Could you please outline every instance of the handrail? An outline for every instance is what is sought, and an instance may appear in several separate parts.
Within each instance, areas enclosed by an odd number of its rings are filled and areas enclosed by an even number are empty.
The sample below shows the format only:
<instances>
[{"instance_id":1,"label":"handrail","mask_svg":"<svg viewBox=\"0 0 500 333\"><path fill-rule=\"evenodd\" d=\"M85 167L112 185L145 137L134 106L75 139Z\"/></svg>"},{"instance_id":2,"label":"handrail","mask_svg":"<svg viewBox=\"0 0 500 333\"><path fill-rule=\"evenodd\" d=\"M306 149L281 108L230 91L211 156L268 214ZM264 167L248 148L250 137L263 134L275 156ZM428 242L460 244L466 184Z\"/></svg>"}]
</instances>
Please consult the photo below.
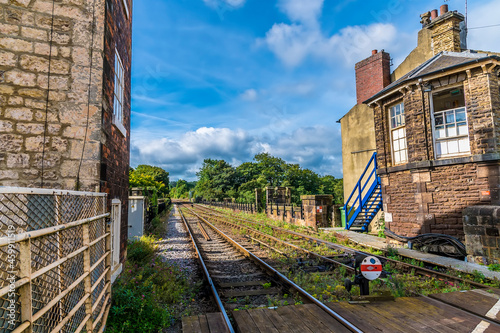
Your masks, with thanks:
<instances>
[{"instance_id":1,"label":"handrail","mask_svg":"<svg viewBox=\"0 0 500 333\"><path fill-rule=\"evenodd\" d=\"M380 183L380 177L376 173L377 167L376 152L374 152L357 182L351 194L344 205L344 209L346 221L346 229L349 229L370 198L373 192ZM364 193L367 188L369 188L365 195ZM373 203L369 206L372 207Z\"/></svg>"}]
</instances>

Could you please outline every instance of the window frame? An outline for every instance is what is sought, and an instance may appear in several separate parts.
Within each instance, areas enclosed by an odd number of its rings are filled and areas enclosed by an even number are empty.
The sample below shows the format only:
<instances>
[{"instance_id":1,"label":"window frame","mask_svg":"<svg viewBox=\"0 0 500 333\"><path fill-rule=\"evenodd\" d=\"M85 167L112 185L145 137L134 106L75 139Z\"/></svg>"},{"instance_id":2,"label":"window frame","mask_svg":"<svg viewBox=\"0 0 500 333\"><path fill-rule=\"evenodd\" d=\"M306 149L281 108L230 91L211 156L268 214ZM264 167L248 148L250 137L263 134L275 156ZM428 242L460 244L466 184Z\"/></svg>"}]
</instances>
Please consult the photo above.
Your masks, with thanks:
<instances>
[{"instance_id":1,"label":"window frame","mask_svg":"<svg viewBox=\"0 0 500 333\"><path fill-rule=\"evenodd\" d=\"M127 131L123 123L124 119L123 115L124 105L124 93L125 87L124 68L122 60L117 49L115 48L114 80L113 97L113 123L126 138Z\"/></svg>"},{"instance_id":2,"label":"window frame","mask_svg":"<svg viewBox=\"0 0 500 333\"><path fill-rule=\"evenodd\" d=\"M398 165L407 164L409 159L408 154L408 148L406 130L406 122L404 110L404 101L400 99L400 101L392 104L387 107L388 120L389 124L389 137L390 141L391 153L392 165L394 166ZM395 151L395 147L393 135L394 132L401 130L404 129L404 140L405 148ZM391 110L397 106L401 106L403 111L400 116L402 113L403 123L393 128L392 126L393 124L392 119L396 117L398 116L393 117L391 114ZM407 159L396 162L395 155L397 152L401 159L401 151L405 150ZM401 137L396 140L401 141Z\"/></svg>"},{"instance_id":3,"label":"window frame","mask_svg":"<svg viewBox=\"0 0 500 333\"><path fill-rule=\"evenodd\" d=\"M471 154L468 112L467 104L465 98L465 92L463 84L457 84L444 87L434 90L430 93L431 113L432 138L433 142L434 159L445 159L459 157L463 156L467 156ZM445 112L455 111L454 117L455 119L454 123L456 131L458 132L458 128L456 118L456 111L464 108L465 114L465 125L468 133L461 135L456 135L451 137L437 138L436 121L436 113L443 113L443 117L445 117ZM464 106L455 108L438 111L435 111L434 98L435 95L452 89L461 89L463 92ZM467 152L463 152L442 154L438 155L438 151L437 146L438 142L449 141L456 141L459 147L458 141L462 138L464 138L467 137L469 150ZM442 125L446 125L446 121L444 121Z\"/></svg>"}]
</instances>

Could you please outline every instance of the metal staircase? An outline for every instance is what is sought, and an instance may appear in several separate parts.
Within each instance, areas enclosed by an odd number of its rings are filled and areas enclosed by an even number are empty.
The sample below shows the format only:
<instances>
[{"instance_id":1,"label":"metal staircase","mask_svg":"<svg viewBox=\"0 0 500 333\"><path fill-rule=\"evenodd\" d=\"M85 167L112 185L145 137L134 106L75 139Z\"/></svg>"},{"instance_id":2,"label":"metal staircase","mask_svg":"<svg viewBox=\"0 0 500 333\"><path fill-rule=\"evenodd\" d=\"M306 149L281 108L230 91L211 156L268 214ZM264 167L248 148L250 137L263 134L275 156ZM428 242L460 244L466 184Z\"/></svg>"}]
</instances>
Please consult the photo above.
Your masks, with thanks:
<instances>
[{"instance_id":1,"label":"metal staircase","mask_svg":"<svg viewBox=\"0 0 500 333\"><path fill-rule=\"evenodd\" d=\"M382 198L380 178L376 173L377 168L376 155L374 152L364 171L353 190L349 198L344 205L344 210L346 218L346 229L349 230L364 232L368 230L368 226L380 210L382 207Z\"/></svg>"}]
</instances>

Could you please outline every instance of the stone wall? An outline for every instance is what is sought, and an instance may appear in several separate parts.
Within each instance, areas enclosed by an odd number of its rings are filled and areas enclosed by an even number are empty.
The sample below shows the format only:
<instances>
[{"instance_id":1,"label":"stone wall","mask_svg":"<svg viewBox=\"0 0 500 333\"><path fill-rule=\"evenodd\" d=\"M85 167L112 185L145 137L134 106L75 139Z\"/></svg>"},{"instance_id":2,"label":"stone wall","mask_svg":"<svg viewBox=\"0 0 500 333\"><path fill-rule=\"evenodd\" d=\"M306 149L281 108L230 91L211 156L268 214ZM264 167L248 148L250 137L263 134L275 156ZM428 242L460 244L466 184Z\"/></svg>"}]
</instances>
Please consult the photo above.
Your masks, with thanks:
<instances>
[{"instance_id":1,"label":"stone wall","mask_svg":"<svg viewBox=\"0 0 500 333\"><path fill-rule=\"evenodd\" d=\"M432 21L428 27L431 31L432 44L433 54L435 55L443 51L461 52L460 35L460 23L465 20L462 14L455 12L447 12Z\"/></svg>"},{"instance_id":2,"label":"stone wall","mask_svg":"<svg viewBox=\"0 0 500 333\"><path fill-rule=\"evenodd\" d=\"M500 263L500 206L476 206L466 208L463 212L463 226L465 235L467 250L467 257L469 262L474 262L486 264Z\"/></svg>"},{"instance_id":3,"label":"stone wall","mask_svg":"<svg viewBox=\"0 0 500 333\"><path fill-rule=\"evenodd\" d=\"M427 232L448 234L464 239L462 220L462 210L468 206L479 205L499 204L500 164L498 136L496 135L499 109L498 77L492 74L484 73L480 67L459 73L441 77L430 82L434 89L450 87L462 87L465 94L471 151L470 155L452 158L435 159L432 133L430 103L428 92L423 95L419 85L409 85L375 108L375 125L379 170L381 177L385 217L388 227L399 235L412 236ZM404 101L408 152L408 164L394 165L392 160L388 122L388 106Z\"/></svg>"},{"instance_id":4,"label":"stone wall","mask_svg":"<svg viewBox=\"0 0 500 333\"><path fill-rule=\"evenodd\" d=\"M122 260L126 248L128 205L128 176L130 141L130 100L132 0L60 0L55 2L38 0L25 1L15 0L0 0L0 185L88 190L108 192L109 208L113 199L120 199L122 206L121 218ZM114 76L115 52L119 52L124 66L125 86L123 112L125 135L113 124ZM78 183L77 177L81 163Z\"/></svg>"},{"instance_id":5,"label":"stone wall","mask_svg":"<svg viewBox=\"0 0 500 333\"><path fill-rule=\"evenodd\" d=\"M94 0L55 1L54 10L53 32L51 35L52 19L52 2L39 0L27 1L0 1L0 185L41 187L43 178L43 186L47 188L81 189L94 191L99 188L99 167L102 84L104 21L104 1L96 1L94 35L92 45L92 16ZM79 187L76 183L76 176L85 140ZM90 55L93 51L92 72L90 66ZM89 78L92 73L89 93Z\"/></svg>"}]
</instances>

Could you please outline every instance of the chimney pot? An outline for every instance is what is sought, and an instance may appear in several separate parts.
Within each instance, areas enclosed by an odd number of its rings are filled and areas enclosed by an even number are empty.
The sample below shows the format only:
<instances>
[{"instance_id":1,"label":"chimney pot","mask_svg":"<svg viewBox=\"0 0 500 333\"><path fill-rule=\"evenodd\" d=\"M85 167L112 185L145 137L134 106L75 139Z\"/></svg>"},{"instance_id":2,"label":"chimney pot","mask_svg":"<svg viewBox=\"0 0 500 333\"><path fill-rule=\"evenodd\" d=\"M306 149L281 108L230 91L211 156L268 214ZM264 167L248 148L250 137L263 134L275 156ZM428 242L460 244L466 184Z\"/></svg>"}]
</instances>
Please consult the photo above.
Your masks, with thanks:
<instances>
[{"instance_id":1,"label":"chimney pot","mask_svg":"<svg viewBox=\"0 0 500 333\"><path fill-rule=\"evenodd\" d=\"M438 13L437 9L435 9L431 11L431 20L433 20L437 18L438 17Z\"/></svg>"},{"instance_id":2,"label":"chimney pot","mask_svg":"<svg viewBox=\"0 0 500 333\"><path fill-rule=\"evenodd\" d=\"M448 5L446 4L444 4L440 6L440 15L442 15L448 12Z\"/></svg>"},{"instance_id":3,"label":"chimney pot","mask_svg":"<svg viewBox=\"0 0 500 333\"><path fill-rule=\"evenodd\" d=\"M372 55L374 55L378 53L378 50L374 49L376 50L372 50Z\"/></svg>"}]
</instances>

